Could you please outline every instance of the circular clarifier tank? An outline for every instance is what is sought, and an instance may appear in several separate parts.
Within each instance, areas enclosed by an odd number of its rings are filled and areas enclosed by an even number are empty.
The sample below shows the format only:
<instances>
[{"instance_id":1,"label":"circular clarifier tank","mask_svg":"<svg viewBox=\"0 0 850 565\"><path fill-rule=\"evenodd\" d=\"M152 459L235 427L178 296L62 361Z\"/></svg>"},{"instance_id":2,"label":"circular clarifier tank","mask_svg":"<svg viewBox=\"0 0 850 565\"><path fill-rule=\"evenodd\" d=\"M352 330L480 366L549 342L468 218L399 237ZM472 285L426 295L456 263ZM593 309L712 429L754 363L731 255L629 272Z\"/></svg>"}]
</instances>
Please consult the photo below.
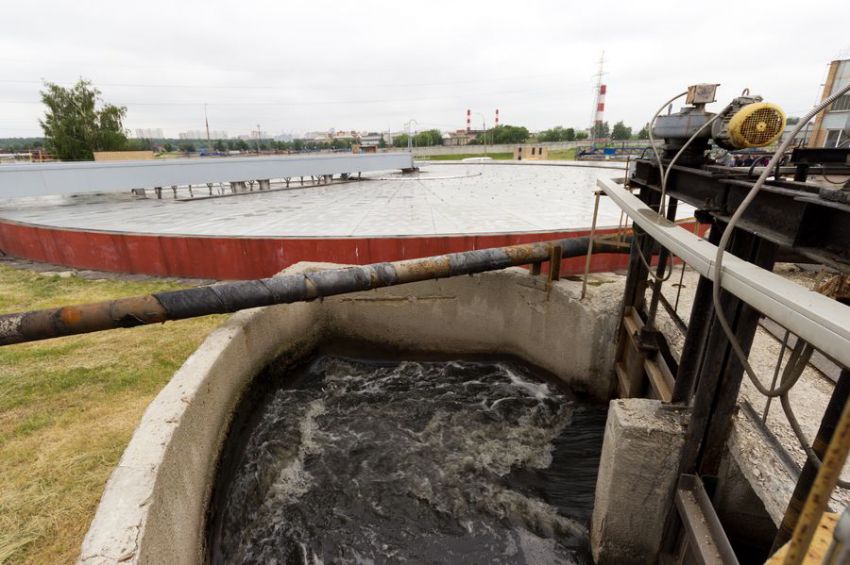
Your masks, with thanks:
<instances>
[{"instance_id":1,"label":"circular clarifier tank","mask_svg":"<svg viewBox=\"0 0 850 565\"><path fill-rule=\"evenodd\" d=\"M488 164L425 164L417 174L405 175L392 171L371 173L358 180L320 184L292 179L288 185L281 180L273 181L271 190L231 194L228 188L197 186L190 194L185 186L174 196L167 187L159 200L150 189L146 197L114 194L0 202L0 246L7 254L73 267L142 274L225 279L241 279L265 277L299 261L328 261L347 264L362 264L583 235L591 228L597 177L622 177L622 169L596 167L492 162ZM597 225L604 228L616 227L622 218L615 203L601 199ZM612 270L625 261L626 257L596 257L592 270ZM561 272L571 275L571 262ZM579 271L584 263L574 262Z\"/></svg>"}]
</instances>

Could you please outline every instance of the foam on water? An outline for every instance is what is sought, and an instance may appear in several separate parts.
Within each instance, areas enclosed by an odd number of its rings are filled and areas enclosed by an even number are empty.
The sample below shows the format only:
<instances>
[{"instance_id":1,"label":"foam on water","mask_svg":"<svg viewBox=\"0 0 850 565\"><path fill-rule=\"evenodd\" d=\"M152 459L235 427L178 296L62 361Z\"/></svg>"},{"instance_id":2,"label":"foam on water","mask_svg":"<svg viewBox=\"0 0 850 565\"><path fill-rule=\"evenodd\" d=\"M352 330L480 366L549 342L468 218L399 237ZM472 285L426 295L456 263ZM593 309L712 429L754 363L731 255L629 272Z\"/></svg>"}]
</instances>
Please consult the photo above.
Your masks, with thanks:
<instances>
[{"instance_id":1,"label":"foam on water","mask_svg":"<svg viewBox=\"0 0 850 565\"><path fill-rule=\"evenodd\" d=\"M287 385L275 387L258 407L249 429L238 438L240 449L214 517L211 557L214 562L241 563L587 563L587 533L605 409L578 401L535 376L528 368L514 362L370 362L323 355L286 378Z\"/></svg>"}]
</instances>

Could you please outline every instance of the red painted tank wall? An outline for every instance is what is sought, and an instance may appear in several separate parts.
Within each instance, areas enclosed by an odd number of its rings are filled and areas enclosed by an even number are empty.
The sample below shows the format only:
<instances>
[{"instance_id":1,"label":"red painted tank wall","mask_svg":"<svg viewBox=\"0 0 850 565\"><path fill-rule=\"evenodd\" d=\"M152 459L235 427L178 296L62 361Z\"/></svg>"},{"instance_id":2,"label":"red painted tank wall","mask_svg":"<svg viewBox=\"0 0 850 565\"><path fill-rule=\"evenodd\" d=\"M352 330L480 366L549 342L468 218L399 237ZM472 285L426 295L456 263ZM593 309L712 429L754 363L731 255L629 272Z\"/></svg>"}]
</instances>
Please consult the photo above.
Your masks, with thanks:
<instances>
[{"instance_id":1,"label":"red painted tank wall","mask_svg":"<svg viewBox=\"0 0 850 565\"><path fill-rule=\"evenodd\" d=\"M319 261L348 264L362 264L416 258L447 253L587 235L587 230L546 233L413 237L335 238L248 238L202 237L85 231L46 227L3 221L0 225L0 250L7 255L76 268L128 273L227 280L260 278L270 276L288 266L301 261ZM626 268L628 254L595 255L592 259L591 272L610 271ZM578 274L584 271L584 258L573 258L562 262L562 275ZM599 230L598 233L610 233L616 230Z\"/></svg>"}]
</instances>

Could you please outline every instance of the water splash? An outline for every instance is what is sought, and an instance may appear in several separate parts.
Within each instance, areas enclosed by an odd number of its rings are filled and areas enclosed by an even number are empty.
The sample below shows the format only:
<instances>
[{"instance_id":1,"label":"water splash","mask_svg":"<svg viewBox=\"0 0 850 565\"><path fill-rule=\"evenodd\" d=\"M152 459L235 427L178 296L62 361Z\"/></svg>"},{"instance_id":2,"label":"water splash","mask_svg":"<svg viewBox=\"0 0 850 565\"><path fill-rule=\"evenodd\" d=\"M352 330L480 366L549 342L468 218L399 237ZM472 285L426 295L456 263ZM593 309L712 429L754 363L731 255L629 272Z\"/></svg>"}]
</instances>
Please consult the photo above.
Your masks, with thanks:
<instances>
[{"instance_id":1,"label":"water splash","mask_svg":"<svg viewBox=\"0 0 850 565\"><path fill-rule=\"evenodd\" d=\"M235 563L587 563L587 522L590 514L604 418L603 408L578 402L517 363L456 361L374 363L324 355L299 371L288 386L273 390L248 432L218 511L219 535L211 541L213 562Z\"/></svg>"}]
</instances>

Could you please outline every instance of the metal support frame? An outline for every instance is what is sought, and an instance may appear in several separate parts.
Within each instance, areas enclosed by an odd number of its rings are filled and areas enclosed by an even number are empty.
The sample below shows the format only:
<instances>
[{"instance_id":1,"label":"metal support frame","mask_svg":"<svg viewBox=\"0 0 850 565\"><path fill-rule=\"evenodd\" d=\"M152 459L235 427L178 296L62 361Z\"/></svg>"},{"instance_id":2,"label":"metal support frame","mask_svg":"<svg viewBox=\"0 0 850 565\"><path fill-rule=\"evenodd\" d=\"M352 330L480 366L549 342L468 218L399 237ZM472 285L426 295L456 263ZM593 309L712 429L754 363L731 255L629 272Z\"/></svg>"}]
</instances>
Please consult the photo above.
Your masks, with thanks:
<instances>
[{"instance_id":1,"label":"metal support frame","mask_svg":"<svg viewBox=\"0 0 850 565\"><path fill-rule=\"evenodd\" d=\"M716 319L711 295L716 247L729 215L743 196L730 179L720 179L698 169L688 169L668 186L668 195L701 207L687 183L691 177L702 177L704 197L710 184L715 183L714 195L701 201L712 227L708 241L675 226L670 220L658 219L658 171L643 165L644 178L631 184L641 188L637 197L610 179L599 179L598 184L633 220L636 235L632 248L632 260L637 256L638 245L647 245L645 257L656 243L695 269L700 277L680 361L669 399L681 403L693 397L691 418L679 468L683 479L690 474L702 489L701 477L712 477L718 471L744 371ZM830 223L850 211L850 207L835 207L835 216L825 217L810 213L823 207L821 202L812 202L811 191L796 191L795 204L813 205L799 214L783 218L781 229L771 231L772 204L782 204L774 187L767 194L767 204L756 199L754 212L734 230L723 266L721 305L743 350L748 352L763 313L845 366L850 366L850 308L771 273L781 243L801 254L846 269L847 249L840 253L797 245L801 241L815 241L798 233L817 228L804 225L815 217ZM649 314L644 312L643 295L648 274L642 262L631 260L624 299L625 313L616 358L626 358L637 327L644 320L651 321L659 297L653 296ZM667 513L663 553L675 550L683 532L689 552L699 545L694 524L706 526L705 516L714 513L707 495L703 496L704 505L696 515L698 494L685 495L680 487L675 501L679 512ZM695 552L699 561L712 563L699 555L719 555L711 543ZM810 489L802 477L795 492L802 501ZM657 397L659 376L646 371ZM821 429L838 416L828 411ZM793 239L783 239L781 232L797 234ZM703 531L702 541L712 539L711 532ZM830 226L824 231L836 233L842 229ZM618 369L618 377L622 383L624 371ZM657 336L658 343L666 343L663 336ZM836 396L847 395L837 390Z\"/></svg>"},{"instance_id":2,"label":"metal support frame","mask_svg":"<svg viewBox=\"0 0 850 565\"><path fill-rule=\"evenodd\" d=\"M782 277L730 254L724 259L722 288L791 331L843 365L850 366L850 308L818 293L802 287ZM659 220L655 211L616 183L607 179L599 179L598 184L616 203L622 207L640 229L709 280L712 280L717 246L665 220Z\"/></svg>"},{"instance_id":3,"label":"metal support frame","mask_svg":"<svg viewBox=\"0 0 850 565\"><path fill-rule=\"evenodd\" d=\"M697 471L702 475L715 475L719 467L722 453L744 373L743 367L732 349L728 339L713 314L713 306L705 305L711 308L712 314L706 322L707 339L703 343L692 408L692 414L680 468L684 473ZM721 299L725 314L730 323L738 341L745 352L749 352L758 324L760 313L744 301L727 292L721 292ZM775 245L746 232L735 230L729 252L766 269L772 269L776 251Z\"/></svg>"},{"instance_id":4,"label":"metal support frame","mask_svg":"<svg viewBox=\"0 0 850 565\"><path fill-rule=\"evenodd\" d=\"M850 205L822 199L818 196L819 186L791 181L771 181L761 191L758 198L749 206L738 227L817 262L844 271L850 271ZM753 186L753 179L746 178L746 173L727 168L718 167L706 169L672 166L667 183L667 195L705 211L720 220L728 220ZM657 165L652 161L638 160L630 185L661 191Z\"/></svg>"},{"instance_id":5,"label":"metal support frame","mask_svg":"<svg viewBox=\"0 0 850 565\"><path fill-rule=\"evenodd\" d=\"M800 182L805 181L809 174L810 168L814 165L833 165L823 174L846 174L850 175L850 148L795 148L792 152L790 161L795 167L794 180Z\"/></svg>"}]
</instances>

